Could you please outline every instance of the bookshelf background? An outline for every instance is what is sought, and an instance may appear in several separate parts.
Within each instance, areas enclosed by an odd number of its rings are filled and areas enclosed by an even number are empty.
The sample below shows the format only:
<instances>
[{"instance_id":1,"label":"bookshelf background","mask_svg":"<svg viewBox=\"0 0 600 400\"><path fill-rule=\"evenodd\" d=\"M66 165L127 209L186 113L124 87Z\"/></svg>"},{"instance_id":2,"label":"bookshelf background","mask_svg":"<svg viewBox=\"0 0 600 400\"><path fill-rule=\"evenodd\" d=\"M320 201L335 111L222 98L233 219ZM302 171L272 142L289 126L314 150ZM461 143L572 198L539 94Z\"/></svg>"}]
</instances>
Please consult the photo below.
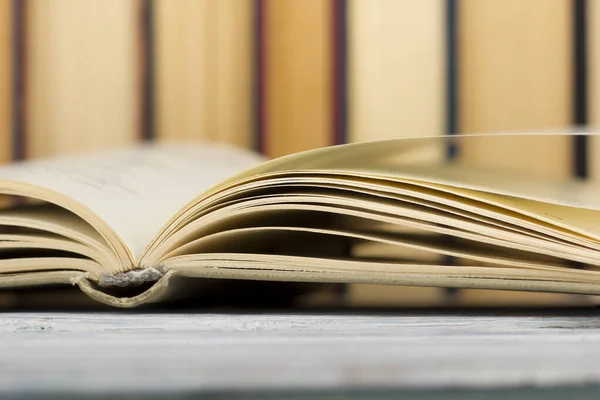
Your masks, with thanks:
<instances>
[{"instance_id":1,"label":"bookshelf background","mask_svg":"<svg viewBox=\"0 0 600 400\"><path fill-rule=\"evenodd\" d=\"M141 140L205 139L222 141L257 150L273 157L326 145L409 136L489 132L592 129L600 123L600 5L586 0L322 0L0 0L0 162L118 146ZM486 149L473 147L438 149L422 156L428 159L458 158L489 165L564 177L575 176L592 180L600 179L600 143L551 139L543 149L525 145L515 150L508 139L504 149ZM345 290L346 300L356 305L437 304L452 299L477 304L564 302L565 296L462 290L458 294L435 289L373 287L366 285L349 285Z\"/></svg>"}]
</instances>

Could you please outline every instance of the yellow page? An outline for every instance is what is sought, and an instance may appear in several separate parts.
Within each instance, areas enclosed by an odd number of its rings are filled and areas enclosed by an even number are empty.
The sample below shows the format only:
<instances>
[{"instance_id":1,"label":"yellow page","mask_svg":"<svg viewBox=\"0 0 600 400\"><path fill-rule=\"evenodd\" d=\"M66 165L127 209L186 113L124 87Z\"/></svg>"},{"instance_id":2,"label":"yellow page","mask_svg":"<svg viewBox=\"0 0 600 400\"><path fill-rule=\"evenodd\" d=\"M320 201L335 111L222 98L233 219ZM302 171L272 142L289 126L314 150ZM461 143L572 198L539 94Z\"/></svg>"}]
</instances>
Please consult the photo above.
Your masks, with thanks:
<instances>
[{"instance_id":1,"label":"yellow page","mask_svg":"<svg viewBox=\"0 0 600 400\"><path fill-rule=\"evenodd\" d=\"M412 179L505 195L569 206L600 210L600 186L572 180L551 180L544 176L524 175L518 171L485 170L476 165L458 162L453 164L424 162L415 157L428 149L444 147L451 143L458 145L466 141L479 141L478 146L486 146L496 149L498 141L510 135L515 148L519 148L521 142L526 140L530 145L532 140L539 139L542 147L544 137L560 135L573 136L573 134L555 133L498 134L425 137L350 144L319 149L296 154L270 161L240 175L236 179L248 178L254 175L277 173L288 171L303 172L343 172L349 174L359 173L365 176L371 177ZM599 134L586 133L587 136L595 136Z\"/></svg>"},{"instance_id":2,"label":"yellow page","mask_svg":"<svg viewBox=\"0 0 600 400\"><path fill-rule=\"evenodd\" d=\"M452 141L459 145L465 141L481 141L478 145L495 148L498 140L510 136L516 149L521 141L540 139L541 147L543 137L561 135L571 136L575 134L555 133L529 133L525 134L510 133L506 134L468 135L451 138L444 136L360 143L320 149L288 156L268 162L236 178L241 179L256 179L256 175L272 176L290 173L314 174L316 179L319 174L338 174L378 179L387 179L442 189L468 197L473 197L514 210L519 210L527 214L591 237L600 241L600 185L573 180L551 180L544 176L524 175L516 171L489 170L462 163L441 163L434 165L427 163L416 163L413 155L429 148L445 146ZM597 136L593 132L584 134L588 136Z\"/></svg>"},{"instance_id":3,"label":"yellow page","mask_svg":"<svg viewBox=\"0 0 600 400\"><path fill-rule=\"evenodd\" d=\"M134 261L140 258L145 247L169 219L196 196L222 181L264 161L262 157L251 152L222 145L202 143L143 145L124 149L88 154L67 156L55 159L33 160L0 168L0 186L9 187L12 181L38 186L65 195L86 207L107 223L115 232L129 249Z\"/></svg>"}]
</instances>

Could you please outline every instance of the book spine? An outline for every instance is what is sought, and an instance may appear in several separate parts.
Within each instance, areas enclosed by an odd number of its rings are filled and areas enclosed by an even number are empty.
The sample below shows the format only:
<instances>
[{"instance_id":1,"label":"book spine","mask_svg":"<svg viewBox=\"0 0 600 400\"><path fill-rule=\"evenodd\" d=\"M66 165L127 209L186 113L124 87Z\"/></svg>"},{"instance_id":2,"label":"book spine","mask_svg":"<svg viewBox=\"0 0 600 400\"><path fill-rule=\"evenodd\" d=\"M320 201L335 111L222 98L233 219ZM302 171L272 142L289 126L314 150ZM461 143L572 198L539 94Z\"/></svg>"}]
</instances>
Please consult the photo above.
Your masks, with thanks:
<instances>
[{"instance_id":1,"label":"book spine","mask_svg":"<svg viewBox=\"0 0 600 400\"><path fill-rule=\"evenodd\" d=\"M588 85L587 100L587 111L588 123L592 131L597 130L600 126L600 4L594 0L587 3L587 37L588 39L586 48L587 54L587 81ZM600 182L600 137L590 137L588 145L589 156L588 161L588 171L590 180L596 182Z\"/></svg>"},{"instance_id":2,"label":"book spine","mask_svg":"<svg viewBox=\"0 0 600 400\"><path fill-rule=\"evenodd\" d=\"M252 55L253 27L253 2L249 0L182 0L178 1L164 0L155 0L154 8L155 102L156 138L160 140L181 139L199 139L219 141L247 148L252 146L253 118L252 114L253 64Z\"/></svg>"},{"instance_id":3,"label":"book spine","mask_svg":"<svg viewBox=\"0 0 600 400\"><path fill-rule=\"evenodd\" d=\"M460 46L459 91L459 129L463 134L488 132L565 130L572 128L571 104L572 88L571 37L572 33L571 2L567 0L533 0L525 2L517 0L496 1L461 0L458 8ZM529 141L519 139L519 146L515 146L512 138L507 138L505 145L501 143L495 148L483 148L465 141L461 159L481 165L543 174L554 177L568 177L571 173L572 157L570 138L552 137L544 141L542 152L538 147L539 139Z\"/></svg>"},{"instance_id":4,"label":"book spine","mask_svg":"<svg viewBox=\"0 0 600 400\"><path fill-rule=\"evenodd\" d=\"M417 0L399 1L374 0L370 1L349 0L349 51L349 141L354 142L409 137L441 135L445 133L446 108L445 63L445 2L421 1ZM435 160L442 160L446 149L438 149L425 157Z\"/></svg>"},{"instance_id":5,"label":"book spine","mask_svg":"<svg viewBox=\"0 0 600 400\"><path fill-rule=\"evenodd\" d=\"M258 30L261 40L258 56L262 58L259 62L258 79L262 87L258 87L260 106L259 141L261 150L272 158L300 151L335 144L334 127L334 84L332 76L335 56L333 50L332 26L334 11L334 0L316 1L294 0L260 0L258 5L260 14L258 19L262 25Z\"/></svg>"},{"instance_id":6,"label":"book spine","mask_svg":"<svg viewBox=\"0 0 600 400\"><path fill-rule=\"evenodd\" d=\"M13 67L12 63L13 57L12 51L13 39L13 5L11 0L0 0L0 165L11 160L11 150L13 123Z\"/></svg>"},{"instance_id":7,"label":"book spine","mask_svg":"<svg viewBox=\"0 0 600 400\"><path fill-rule=\"evenodd\" d=\"M332 103L331 107L333 111L333 143L337 145L347 143L348 141L348 89L349 85L348 78L348 48L349 44L348 39L348 0L332 0L332 27L331 34L333 58L331 65L332 79Z\"/></svg>"},{"instance_id":8,"label":"book spine","mask_svg":"<svg viewBox=\"0 0 600 400\"><path fill-rule=\"evenodd\" d=\"M139 51L138 64L139 75L138 78L138 94L140 98L139 104L140 108L139 113L139 136L142 141L150 141L154 140L156 136L155 121L155 27L155 0L139 0L138 39L138 47Z\"/></svg>"},{"instance_id":9,"label":"book spine","mask_svg":"<svg viewBox=\"0 0 600 400\"><path fill-rule=\"evenodd\" d=\"M459 134L459 114L458 109L459 105L458 78L459 58L460 50L459 46L458 29L459 22L458 13L459 0L446 0L445 21L445 60L446 72L445 79L446 95L445 102L446 134L452 136ZM460 150L456 142L450 141L446 150L446 159L451 162L458 157Z\"/></svg>"},{"instance_id":10,"label":"book spine","mask_svg":"<svg viewBox=\"0 0 600 400\"><path fill-rule=\"evenodd\" d=\"M21 160L25 157L27 140L26 133L27 124L26 115L26 78L27 56L26 48L27 28L28 24L27 19L27 1L12 0L12 5L12 100L12 160L16 161Z\"/></svg>"},{"instance_id":11,"label":"book spine","mask_svg":"<svg viewBox=\"0 0 600 400\"><path fill-rule=\"evenodd\" d=\"M155 52L155 90L156 136L157 140L172 139L207 139L213 129L214 105L210 91L210 58L215 55L210 53L210 41L214 39L211 24L215 18L215 12L207 0L194 1L186 0L179 1L155 0L154 4Z\"/></svg>"},{"instance_id":12,"label":"book spine","mask_svg":"<svg viewBox=\"0 0 600 400\"><path fill-rule=\"evenodd\" d=\"M216 68L215 66L217 87L217 131L216 140L222 141L246 148L252 148L253 120L253 62L254 4L249 0L219 0L217 9Z\"/></svg>"},{"instance_id":13,"label":"book spine","mask_svg":"<svg viewBox=\"0 0 600 400\"><path fill-rule=\"evenodd\" d=\"M572 34L573 86L572 116L573 120L573 126L581 128L585 128L588 123L588 84L587 61L587 0L574 0L572 8ZM575 177L586 179L588 176L588 138L584 136L577 136L573 138L573 168L572 172Z\"/></svg>"},{"instance_id":14,"label":"book spine","mask_svg":"<svg viewBox=\"0 0 600 400\"><path fill-rule=\"evenodd\" d=\"M25 157L36 157L92 150L123 145L135 141L139 136L139 125L138 64L137 38L139 6L137 1L105 0L54 0L50 1L27 1L26 12L25 57L27 61L24 69L26 134Z\"/></svg>"}]
</instances>

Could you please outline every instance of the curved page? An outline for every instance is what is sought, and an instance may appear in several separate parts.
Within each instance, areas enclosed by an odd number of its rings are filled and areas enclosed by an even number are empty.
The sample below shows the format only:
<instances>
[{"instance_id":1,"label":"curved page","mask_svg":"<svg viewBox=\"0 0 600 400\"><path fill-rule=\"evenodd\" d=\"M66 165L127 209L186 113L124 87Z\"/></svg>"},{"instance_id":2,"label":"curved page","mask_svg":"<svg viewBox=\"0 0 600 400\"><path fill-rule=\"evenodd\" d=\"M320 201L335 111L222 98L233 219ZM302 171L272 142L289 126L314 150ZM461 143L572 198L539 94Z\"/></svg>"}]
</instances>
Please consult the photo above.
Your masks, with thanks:
<instances>
[{"instance_id":1,"label":"curved page","mask_svg":"<svg viewBox=\"0 0 600 400\"><path fill-rule=\"evenodd\" d=\"M119 150L49 159L29 161L0 168L0 180L17 181L41 187L68 196L93 212L110 226L129 249L134 260L138 260L149 241L173 215L199 194L231 176L256 165L263 161L262 157L247 151L222 145L210 144L174 144L146 145Z\"/></svg>"}]
</instances>

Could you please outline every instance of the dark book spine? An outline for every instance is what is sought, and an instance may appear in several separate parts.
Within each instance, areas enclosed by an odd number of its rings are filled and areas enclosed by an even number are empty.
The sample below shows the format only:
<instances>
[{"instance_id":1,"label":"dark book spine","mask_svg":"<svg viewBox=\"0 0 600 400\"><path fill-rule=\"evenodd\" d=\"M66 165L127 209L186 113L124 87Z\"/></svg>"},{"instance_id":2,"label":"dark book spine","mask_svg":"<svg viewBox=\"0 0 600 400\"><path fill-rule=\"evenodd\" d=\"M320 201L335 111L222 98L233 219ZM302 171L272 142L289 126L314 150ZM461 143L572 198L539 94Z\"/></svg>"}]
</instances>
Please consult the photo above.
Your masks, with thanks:
<instances>
[{"instance_id":1,"label":"dark book spine","mask_svg":"<svg viewBox=\"0 0 600 400\"><path fill-rule=\"evenodd\" d=\"M143 140L152 140L156 138L154 113L155 103L155 94L154 85L155 77L154 70L155 66L154 25L154 0L140 0L140 16L139 20L140 28L139 35L140 63L140 91L140 132L139 137Z\"/></svg>"},{"instance_id":2,"label":"dark book spine","mask_svg":"<svg viewBox=\"0 0 600 400\"><path fill-rule=\"evenodd\" d=\"M254 85L254 135L254 149L261 153L265 153L266 116L265 75L266 74L265 67L266 50L265 43L265 15L266 9L265 4L265 0L255 0L254 7L254 77L253 81Z\"/></svg>"},{"instance_id":3,"label":"dark book spine","mask_svg":"<svg viewBox=\"0 0 600 400\"><path fill-rule=\"evenodd\" d=\"M332 0L332 37L333 43L332 47L333 51L332 72L332 85L333 135L332 144L343 144L347 142L348 103L347 98L348 75L347 56L348 49L347 42L348 38L347 31L347 0Z\"/></svg>"},{"instance_id":4,"label":"dark book spine","mask_svg":"<svg viewBox=\"0 0 600 400\"><path fill-rule=\"evenodd\" d=\"M26 62L26 20L27 0L13 0L12 3L12 72L12 117L13 124L12 129L12 160L21 160L26 158L26 107L25 103L26 87L25 72L27 67Z\"/></svg>"},{"instance_id":5,"label":"dark book spine","mask_svg":"<svg viewBox=\"0 0 600 400\"><path fill-rule=\"evenodd\" d=\"M458 19L457 15L458 0L447 0L446 5L446 133L449 135L458 135L458 52L458 39L457 41ZM451 141L448 146L447 151L447 157L450 161L456 158L458 154L458 149L455 142Z\"/></svg>"},{"instance_id":6,"label":"dark book spine","mask_svg":"<svg viewBox=\"0 0 600 400\"><path fill-rule=\"evenodd\" d=\"M588 98L587 87L588 83L587 52L587 41L586 0L573 0L573 122L576 127L585 127L588 123ZM574 136L573 172L574 176L580 178L588 178L588 138L585 136Z\"/></svg>"},{"instance_id":7,"label":"dark book spine","mask_svg":"<svg viewBox=\"0 0 600 400\"><path fill-rule=\"evenodd\" d=\"M446 103L446 134L453 136L458 134L458 57L457 25L458 21L457 14L458 0L446 0ZM458 149L455 141L449 141L446 151L446 158L449 163L458 157ZM453 298L457 297L459 292L458 288L445 288L447 297ZM452 256L445 256L445 263L448 265L456 265L456 259ZM448 237L449 245L452 245L453 237Z\"/></svg>"}]
</instances>

